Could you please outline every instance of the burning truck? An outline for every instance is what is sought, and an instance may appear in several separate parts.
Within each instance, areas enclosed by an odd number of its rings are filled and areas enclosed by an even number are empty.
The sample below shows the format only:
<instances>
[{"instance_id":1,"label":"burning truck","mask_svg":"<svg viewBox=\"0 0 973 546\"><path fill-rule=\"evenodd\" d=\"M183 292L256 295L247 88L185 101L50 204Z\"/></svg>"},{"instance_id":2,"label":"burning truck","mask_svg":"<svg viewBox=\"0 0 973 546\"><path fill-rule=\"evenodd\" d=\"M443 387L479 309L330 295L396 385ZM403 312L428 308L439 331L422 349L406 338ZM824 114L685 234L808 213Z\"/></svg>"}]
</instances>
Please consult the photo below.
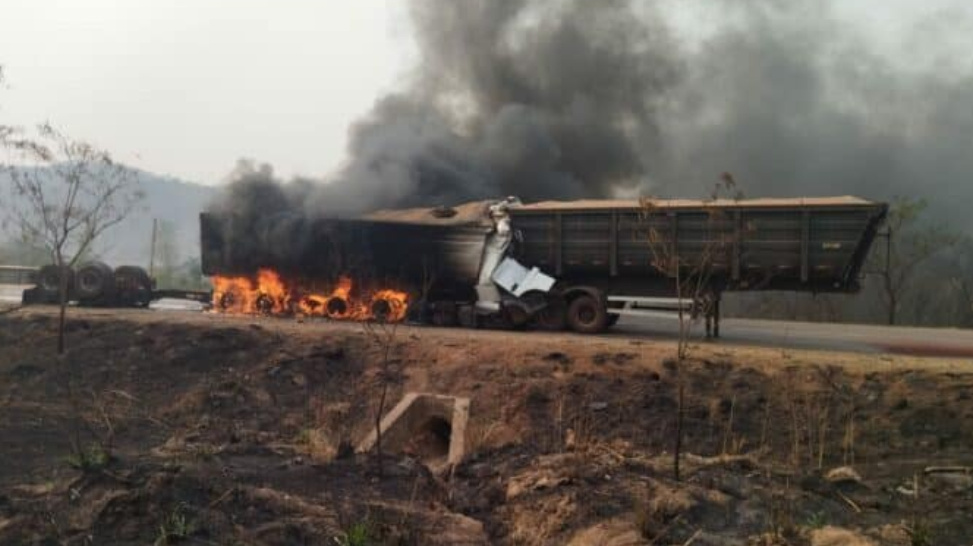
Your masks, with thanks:
<instances>
[{"instance_id":1,"label":"burning truck","mask_svg":"<svg viewBox=\"0 0 973 546\"><path fill-rule=\"evenodd\" d=\"M823 292L857 292L862 265L887 212L887 205L853 197L820 198L721 200L599 200L524 204L515 198L445 207L378 211L355 219L312 218L288 212L244 219L230 214L204 213L200 216L202 269L213 281L213 309L230 313L295 314L342 319L410 320L439 325L528 327L596 334L613 325L619 317L675 309L704 314L718 336L721 293L738 290L777 290Z\"/></svg>"}]
</instances>

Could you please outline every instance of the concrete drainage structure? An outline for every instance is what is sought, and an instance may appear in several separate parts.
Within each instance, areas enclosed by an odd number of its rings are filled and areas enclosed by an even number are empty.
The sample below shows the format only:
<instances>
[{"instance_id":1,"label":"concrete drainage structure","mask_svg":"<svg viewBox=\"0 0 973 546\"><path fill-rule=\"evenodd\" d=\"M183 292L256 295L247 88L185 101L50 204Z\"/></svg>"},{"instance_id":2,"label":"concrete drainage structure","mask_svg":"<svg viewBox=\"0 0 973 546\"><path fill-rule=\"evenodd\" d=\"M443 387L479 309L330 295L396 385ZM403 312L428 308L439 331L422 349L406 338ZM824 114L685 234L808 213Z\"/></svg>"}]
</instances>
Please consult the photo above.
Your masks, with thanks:
<instances>
[{"instance_id":1,"label":"concrete drainage structure","mask_svg":"<svg viewBox=\"0 0 973 546\"><path fill-rule=\"evenodd\" d=\"M381 421L380 426L382 433L382 452L389 454L403 454L413 456L435 472L441 472L447 470L461 461L465 453L465 434L469 416L470 399L466 398L434 394L409 392ZM373 429L357 448L360 453L374 449L377 435Z\"/></svg>"}]
</instances>

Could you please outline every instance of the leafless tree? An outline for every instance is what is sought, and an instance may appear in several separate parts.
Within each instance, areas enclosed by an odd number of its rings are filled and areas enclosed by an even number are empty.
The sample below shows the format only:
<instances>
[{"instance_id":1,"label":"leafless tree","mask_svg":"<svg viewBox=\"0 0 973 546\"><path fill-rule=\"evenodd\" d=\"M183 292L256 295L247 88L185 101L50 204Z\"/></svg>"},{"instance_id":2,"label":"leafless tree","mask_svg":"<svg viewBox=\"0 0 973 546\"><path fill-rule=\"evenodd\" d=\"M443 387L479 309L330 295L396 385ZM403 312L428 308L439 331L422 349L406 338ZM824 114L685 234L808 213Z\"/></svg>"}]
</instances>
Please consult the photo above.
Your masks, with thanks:
<instances>
[{"instance_id":1,"label":"leafless tree","mask_svg":"<svg viewBox=\"0 0 973 546\"><path fill-rule=\"evenodd\" d=\"M718 201L729 197L737 201L743 196L736 188L736 182L729 173L724 173L714 186L709 199L703 202L705 218L702 239L698 242L698 250L680 255L672 224L678 218L656 207L656 201L650 198L640 199L642 221L648 228L645 235L650 253L651 264L659 273L668 277L674 282L677 301L679 327L676 358L677 408L674 439L673 470L675 480L680 480L680 462L682 446L685 388L682 369L691 352L691 325L701 317L709 317L718 296L718 290L714 288L714 278L720 267L728 263L729 250L732 246L733 232L725 228L726 216Z\"/></svg>"},{"instance_id":2,"label":"leafless tree","mask_svg":"<svg viewBox=\"0 0 973 546\"><path fill-rule=\"evenodd\" d=\"M12 195L5 199L5 224L17 231L26 239L39 242L49 253L53 263L60 269L59 312L57 347L58 354L64 354L64 331L67 301L69 272L104 231L122 221L143 197L133 170L113 161L109 153L85 142L73 139L48 124L37 126L36 136L13 130L4 133L2 143L8 157L0 166L0 173L5 173L10 181Z\"/></svg>"},{"instance_id":3,"label":"leafless tree","mask_svg":"<svg viewBox=\"0 0 973 546\"><path fill-rule=\"evenodd\" d=\"M367 339L379 350L380 366L377 376L379 387L379 400L374 417L374 423L376 438L375 446L378 472L379 478L383 476L384 470L381 422L385 412L390 386L397 381L397 372L393 367L392 351L396 338L398 323L379 320L364 322L363 326Z\"/></svg>"},{"instance_id":4,"label":"leafless tree","mask_svg":"<svg viewBox=\"0 0 973 546\"><path fill-rule=\"evenodd\" d=\"M898 314L903 298L913 287L913 282L921 265L938 253L958 243L961 239L945 227L938 225L921 225L920 219L928 204L925 199L918 199L899 197L893 200L886 221L887 232L884 249L871 254L872 263L869 269L877 272L881 280L883 298L887 307L887 321L889 325L895 325L899 319Z\"/></svg>"}]
</instances>

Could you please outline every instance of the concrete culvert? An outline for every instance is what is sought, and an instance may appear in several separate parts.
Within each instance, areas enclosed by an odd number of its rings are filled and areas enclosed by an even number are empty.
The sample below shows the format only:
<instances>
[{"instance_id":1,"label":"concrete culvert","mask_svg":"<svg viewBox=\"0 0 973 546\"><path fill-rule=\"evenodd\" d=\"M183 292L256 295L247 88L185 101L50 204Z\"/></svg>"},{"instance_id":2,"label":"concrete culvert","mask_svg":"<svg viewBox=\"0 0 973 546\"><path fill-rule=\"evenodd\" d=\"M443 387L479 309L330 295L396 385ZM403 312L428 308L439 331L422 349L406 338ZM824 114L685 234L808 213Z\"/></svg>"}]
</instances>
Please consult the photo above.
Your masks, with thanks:
<instances>
[{"instance_id":1,"label":"concrete culvert","mask_svg":"<svg viewBox=\"0 0 973 546\"><path fill-rule=\"evenodd\" d=\"M409 393L381 420L383 452L389 454L406 455L416 458L435 472L443 472L461 461L465 453L465 431L469 416L469 399L435 394ZM358 451L365 452L375 449L376 435L373 429L358 447Z\"/></svg>"},{"instance_id":2,"label":"concrete culvert","mask_svg":"<svg viewBox=\"0 0 973 546\"><path fill-rule=\"evenodd\" d=\"M452 426L447 420L439 417L432 417L419 427L413 436L403 448L404 452L426 462L433 463L444 462L448 455L451 440Z\"/></svg>"}]
</instances>

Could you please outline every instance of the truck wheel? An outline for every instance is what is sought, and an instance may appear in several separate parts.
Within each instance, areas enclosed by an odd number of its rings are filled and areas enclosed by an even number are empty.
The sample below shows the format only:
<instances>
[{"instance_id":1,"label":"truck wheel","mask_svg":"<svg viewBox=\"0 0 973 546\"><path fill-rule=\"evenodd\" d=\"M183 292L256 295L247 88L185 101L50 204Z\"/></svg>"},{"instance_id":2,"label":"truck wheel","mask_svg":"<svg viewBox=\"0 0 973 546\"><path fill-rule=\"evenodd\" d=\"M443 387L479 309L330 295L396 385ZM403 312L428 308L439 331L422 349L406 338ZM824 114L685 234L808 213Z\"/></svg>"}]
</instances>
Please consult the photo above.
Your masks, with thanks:
<instances>
[{"instance_id":1,"label":"truck wheel","mask_svg":"<svg viewBox=\"0 0 973 546\"><path fill-rule=\"evenodd\" d=\"M75 280L75 291L79 300L84 303L107 303L114 294L115 282L113 270L107 265L101 262L89 262L79 268Z\"/></svg>"},{"instance_id":2,"label":"truck wheel","mask_svg":"<svg viewBox=\"0 0 973 546\"><path fill-rule=\"evenodd\" d=\"M538 313L535 317L535 323L538 329L546 331L563 331L567 326L567 305L562 297L557 296L549 299L547 306Z\"/></svg>"},{"instance_id":3,"label":"truck wheel","mask_svg":"<svg viewBox=\"0 0 973 546\"><path fill-rule=\"evenodd\" d=\"M148 273L144 268L136 266L120 266L114 270L114 278L119 300L123 305L137 307L146 307L151 303L152 287L152 280Z\"/></svg>"},{"instance_id":4,"label":"truck wheel","mask_svg":"<svg viewBox=\"0 0 973 546\"><path fill-rule=\"evenodd\" d=\"M37 286L40 292L39 297L40 302L51 303L57 303L59 299L60 274L61 270L57 265L51 264L42 267L38 273L37 280ZM74 272L67 266L63 266L67 273L67 281L68 299L70 299L70 295L74 280Z\"/></svg>"},{"instance_id":5,"label":"truck wheel","mask_svg":"<svg viewBox=\"0 0 973 546\"><path fill-rule=\"evenodd\" d=\"M598 299L589 295L581 295L573 300L568 307L567 314L567 321L572 330L581 333L598 333L604 330L607 324L608 318L607 310L602 302Z\"/></svg>"}]
</instances>

